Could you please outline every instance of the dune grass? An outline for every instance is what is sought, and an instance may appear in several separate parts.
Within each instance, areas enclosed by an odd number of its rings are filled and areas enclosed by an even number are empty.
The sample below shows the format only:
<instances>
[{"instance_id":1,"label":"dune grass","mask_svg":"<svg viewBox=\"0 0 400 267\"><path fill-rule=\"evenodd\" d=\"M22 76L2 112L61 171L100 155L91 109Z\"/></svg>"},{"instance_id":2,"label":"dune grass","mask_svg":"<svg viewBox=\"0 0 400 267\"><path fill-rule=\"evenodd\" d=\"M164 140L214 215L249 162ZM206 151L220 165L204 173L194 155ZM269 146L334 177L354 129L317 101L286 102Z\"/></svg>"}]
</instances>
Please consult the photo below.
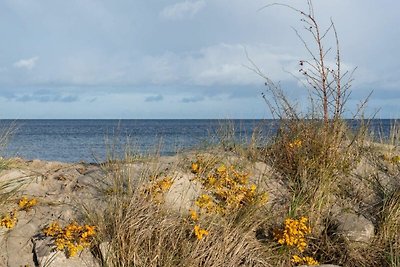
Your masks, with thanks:
<instances>
[{"instance_id":1,"label":"dune grass","mask_svg":"<svg viewBox=\"0 0 400 267\"><path fill-rule=\"evenodd\" d=\"M11 206L15 206L16 202L15 197L23 186L29 181L29 177L15 178L5 178L0 179L0 226L3 230L10 229L14 227L17 221L17 210ZM2 156L12 135L15 129L15 125L13 124L7 126L2 126L0 130L0 172L7 170L12 164L12 160ZM28 207L22 206L22 209Z\"/></svg>"},{"instance_id":2,"label":"dune grass","mask_svg":"<svg viewBox=\"0 0 400 267\"><path fill-rule=\"evenodd\" d=\"M384 156L387 150L378 149L365 140L364 136L347 134L348 129L343 130L341 140L336 147L331 144L336 140L323 141L319 138L324 125L309 121L300 121L292 136L287 132L278 135L262 148L258 145L234 144L238 151L232 150L226 151L223 144L201 152L177 156L170 165L160 163L163 159L158 156L127 161L109 161L104 164L105 177L100 187L98 204L94 208L86 207L86 222L97 227L98 235L92 249L103 266L294 266L306 263L331 263L343 266L399 266L399 228L400 210L398 177L400 164L394 161L396 152L391 151L390 158ZM352 211L369 219L375 224L375 234L368 244L353 242L335 232L335 216L344 211ZM199 189L193 197L189 208L180 209L168 202L169 192L182 175L187 175L189 182ZM281 199L264 198L265 202L255 200L269 195L273 189L272 181L279 182L286 193L281 195ZM261 163L269 167L266 173L257 173L255 166ZM358 173L359 166L370 168L371 173ZM246 146L252 151L245 154ZM254 147L258 147L256 158ZM249 180L241 184L240 179Z\"/></svg>"}]
</instances>

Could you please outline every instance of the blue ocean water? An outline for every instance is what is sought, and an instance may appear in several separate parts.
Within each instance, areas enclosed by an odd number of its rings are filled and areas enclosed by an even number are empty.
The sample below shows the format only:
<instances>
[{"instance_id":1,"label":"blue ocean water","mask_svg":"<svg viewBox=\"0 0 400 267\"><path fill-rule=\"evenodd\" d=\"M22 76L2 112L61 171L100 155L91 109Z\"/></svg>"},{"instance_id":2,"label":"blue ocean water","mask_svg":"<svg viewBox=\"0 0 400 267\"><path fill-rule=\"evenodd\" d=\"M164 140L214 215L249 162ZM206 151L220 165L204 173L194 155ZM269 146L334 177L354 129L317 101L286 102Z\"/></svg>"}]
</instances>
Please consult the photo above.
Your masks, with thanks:
<instances>
[{"instance_id":1,"label":"blue ocean water","mask_svg":"<svg viewBox=\"0 0 400 267\"><path fill-rule=\"evenodd\" d=\"M14 120L0 120L0 128L8 129L11 125L14 130L6 148L2 151L4 156L8 157L17 156L27 159L37 159L67 162L93 162L105 160L107 151L122 151L126 146L125 144L129 142L134 152L143 153L159 150L162 155L170 155L182 150L193 148L205 143L213 143L213 137L219 136L218 132L224 128L230 128L234 130L236 136L244 139L249 138L255 129L262 129L266 133L272 133L275 129L276 121L270 120ZM373 120L371 124L371 130L387 135L394 120ZM349 121L355 127L359 121ZM115 145L115 149L109 148Z\"/></svg>"},{"instance_id":2,"label":"blue ocean water","mask_svg":"<svg viewBox=\"0 0 400 267\"><path fill-rule=\"evenodd\" d=\"M6 120L0 120L0 127L6 129L11 126L15 129L3 154L8 157L17 156L27 159L37 159L67 162L75 162L84 161L88 162L103 161L106 157L107 151L122 151L128 142L135 152L142 153L150 153L159 149L162 155L170 155L182 150L198 146L210 140L221 129L225 127L234 127L236 136L250 136L254 128L263 122L259 120L231 120L227 121L221 120L18 120L14 121Z\"/></svg>"}]
</instances>

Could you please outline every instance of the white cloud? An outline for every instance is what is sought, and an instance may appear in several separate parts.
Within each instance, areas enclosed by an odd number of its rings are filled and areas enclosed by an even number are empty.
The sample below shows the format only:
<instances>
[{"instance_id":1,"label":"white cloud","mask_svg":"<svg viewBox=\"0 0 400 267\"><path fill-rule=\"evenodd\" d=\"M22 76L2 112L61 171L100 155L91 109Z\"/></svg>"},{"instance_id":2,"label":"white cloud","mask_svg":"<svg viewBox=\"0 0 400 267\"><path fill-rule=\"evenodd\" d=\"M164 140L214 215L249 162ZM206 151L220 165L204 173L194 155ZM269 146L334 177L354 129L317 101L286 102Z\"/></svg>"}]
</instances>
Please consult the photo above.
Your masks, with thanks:
<instances>
[{"instance_id":1,"label":"white cloud","mask_svg":"<svg viewBox=\"0 0 400 267\"><path fill-rule=\"evenodd\" d=\"M196 1L186 1L177 3L166 7L160 12L160 16L166 19L175 20L180 20L186 18L191 18L195 15L202 9L205 7L206 3L204 0L200 0Z\"/></svg>"},{"instance_id":2,"label":"white cloud","mask_svg":"<svg viewBox=\"0 0 400 267\"><path fill-rule=\"evenodd\" d=\"M168 52L162 55L149 57L146 58L141 67L143 80L155 84L160 84L164 85L173 84L203 86L223 85L235 86L258 85L263 84L262 78L246 67L252 65L246 57L246 49L249 56L266 75L272 79L277 81L281 80L292 79L284 70L285 69L293 72L297 70L298 57L281 51L282 50L263 44L228 44L223 43L206 47L186 53L176 53Z\"/></svg>"},{"instance_id":3,"label":"white cloud","mask_svg":"<svg viewBox=\"0 0 400 267\"><path fill-rule=\"evenodd\" d=\"M143 76L138 79L141 80L145 83L149 83L161 85L166 84L170 84L179 81L181 74L178 69L178 67L175 63L182 59L176 54L169 52L167 52L160 56L146 56L142 59L143 64L140 68ZM137 66L131 71L138 73L139 71L139 66Z\"/></svg>"},{"instance_id":4,"label":"white cloud","mask_svg":"<svg viewBox=\"0 0 400 267\"><path fill-rule=\"evenodd\" d=\"M76 56L67 58L56 64L50 69L42 69L29 78L27 84L97 85L102 86L106 85L119 86L135 86L139 85L152 86L182 86L186 88L193 86L207 87L212 86L262 86L264 79L245 66L251 66L251 62L246 58L246 50L249 57L266 76L277 82L282 81L293 81L293 77L288 72L298 75L298 60L302 58L296 51L287 52L286 47L278 47L263 43L221 43L185 52L175 52L169 51L159 54L140 55L133 60L119 56L112 57L102 56ZM20 68L33 69L39 57L17 61L14 66ZM343 69L348 69L347 64L343 63Z\"/></svg>"},{"instance_id":5,"label":"white cloud","mask_svg":"<svg viewBox=\"0 0 400 267\"><path fill-rule=\"evenodd\" d=\"M265 45L252 45L230 44L221 44L201 49L201 57L188 59L187 58L190 77L193 83L200 85L252 85L262 84L261 78L246 67L251 64L246 57L246 49L249 56L266 75L274 79L281 80L287 78L285 73L282 68L295 62L296 57L280 51L276 51L272 47Z\"/></svg>"},{"instance_id":6,"label":"white cloud","mask_svg":"<svg viewBox=\"0 0 400 267\"><path fill-rule=\"evenodd\" d=\"M34 68L39 57L36 56L28 59L22 59L14 63L13 66L17 68L21 68L30 70Z\"/></svg>"}]
</instances>

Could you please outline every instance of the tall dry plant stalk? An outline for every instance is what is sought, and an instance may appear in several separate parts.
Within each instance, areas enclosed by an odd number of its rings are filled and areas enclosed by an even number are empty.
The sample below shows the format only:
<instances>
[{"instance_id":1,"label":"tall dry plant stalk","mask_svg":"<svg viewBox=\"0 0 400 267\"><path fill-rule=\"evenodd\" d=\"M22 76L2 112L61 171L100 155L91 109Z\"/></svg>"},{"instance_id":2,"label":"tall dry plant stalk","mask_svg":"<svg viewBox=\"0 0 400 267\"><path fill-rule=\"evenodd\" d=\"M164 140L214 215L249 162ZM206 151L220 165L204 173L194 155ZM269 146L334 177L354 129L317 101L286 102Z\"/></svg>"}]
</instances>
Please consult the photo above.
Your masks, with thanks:
<instances>
[{"instance_id":1,"label":"tall dry plant stalk","mask_svg":"<svg viewBox=\"0 0 400 267\"><path fill-rule=\"evenodd\" d=\"M353 74L356 69L343 71L341 61L340 45L337 31L334 23L331 18L330 25L325 29L321 28L319 23L316 18L313 6L312 1L308 0L308 11L303 11L287 4L275 3L265 6L262 9L274 6L282 6L294 11L300 15L304 30L311 36L312 43L307 42L301 33L296 28L294 31L304 46L311 59L304 59L299 61L300 68L299 72L303 75L303 79L299 79L311 93L310 97L312 105L318 105L313 107L312 119L322 119L326 125L331 124L342 117L345 110L344 108L350 94L351 83L353 80ZM268 101L272 113L278 115L278 118L298 118L292 104L288 100L283 91L270 79L263 74L251 60L253 70L258 74L265 78L267 87L273 98L273 103ZM334 49L325 43L326 39L329 35L333 35L335 44ZM330 57L333 49L335 52L335 57ZM314 112L321 107L323 109L319 112ZM336 62L331 67L330 61ZM312 49L314 45L316 49Z\"/></svg>"},{"instance_id":2,"label":"tall dry plant stalk","mask_svg":"<svg viewBox=\"0 0 400 267\"><path fill-rule=\"evenodd\" d=\"M299 71L302 77L297 78L309 92L310 106L310 112L306 113L300 112L296 104L291 101L282 87L273 81L259 69L253 61L249 58L251 64L250 69L265 79L266 93L263 97L269 108L273 118L279 121L277 133L266 150L265 158L281 175L293 192L294 206L307 206L311 213L316 214L321 218L323 209L331 201L330 197L335 191L341 178L349 173L355 166L360 156L359 146L362 142L366 127L359 127L353 134L343 118L348 99L355 69L343 71L339 39L336 27L332 19L326 29L321 27L316 17L312 1L307 0L308 10L304 11L287 4L275 3L263 7L262 9L278 6L286 8L293 11L299 15L303 26L304 33L294 29L295 33L300 40L310 58L299 60ZM368 98L359 106L355 114L355 118L362 113ZM329 39L334 42L333 49L329 44Z\"/></svg>"}]
</instances>

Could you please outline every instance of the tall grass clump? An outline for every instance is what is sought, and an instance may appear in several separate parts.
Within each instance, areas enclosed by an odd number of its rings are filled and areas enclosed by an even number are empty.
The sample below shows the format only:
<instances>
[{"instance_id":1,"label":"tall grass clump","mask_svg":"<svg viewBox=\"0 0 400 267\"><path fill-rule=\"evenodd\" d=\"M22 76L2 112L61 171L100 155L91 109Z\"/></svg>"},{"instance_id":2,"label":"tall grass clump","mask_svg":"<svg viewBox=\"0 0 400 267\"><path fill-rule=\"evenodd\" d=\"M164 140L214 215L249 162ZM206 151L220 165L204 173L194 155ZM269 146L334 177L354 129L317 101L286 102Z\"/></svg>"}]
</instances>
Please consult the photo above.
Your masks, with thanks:
<instances>
[{"instance_id":1,"label":"tall grass clump","mask_svg":"<svg viewBox=\"0 0 400 267\"><path fill-rule=\"evenodd\" d=\"M163 159L157 156L132 160L110 159L103 164L104 177L100 177L101 182L97 188L99 195L96 206L85 205L84 212L88 224L96 226L97 236L97 243L92 250L103 266L272 266L269 260L273 257L272 246L262 245L256 237L255 231L266 221L263 205L268 198L249 179L248 174L233 165L223 163L224 159L207 156L191 160L175 158L174 164L162 164ZM179 203L168 201L173 195L180 201L180 195L187 193L180 186L186 183L190 184L187 190L197 189L185 209L178 208Z\"/></svg>"},{"instance_id":2,"label":"tall grass clump","mask_svg":"<svg viewBox=\"0 0 400 267\"><path fill-rule=\"evenodd\" d=\"M13 199L23 185L27 183L29 177L24 177L20 178L16 178L0 179L0 226L10 229L14 227L17 221L17 215L15 210L11 209L12 204L14 204ZM11 124L12 125L6 125L1 127L0 132L0 173L8 168L10 164L10 160L2 156L12 135L15 129L15 125Z\"/></svg>"},{"instance_id":3,"label":"tall grass clump","mask_svg":"<svg viewBox=\"0 0 400 267\"><path fill-rule=\"evenodd\" d=\"M10 161L6 158L2 157L4 156L3 154L5 150L15 128L12 124L11 126L5 125L7 126L2 126L0 129L0 172L8 168ZM20 182L13 179L14 180L0 181L0 206L3 207L5 203L7 203L9 199L9 198L20 186Z\"/></svg>"}]
</instances>

